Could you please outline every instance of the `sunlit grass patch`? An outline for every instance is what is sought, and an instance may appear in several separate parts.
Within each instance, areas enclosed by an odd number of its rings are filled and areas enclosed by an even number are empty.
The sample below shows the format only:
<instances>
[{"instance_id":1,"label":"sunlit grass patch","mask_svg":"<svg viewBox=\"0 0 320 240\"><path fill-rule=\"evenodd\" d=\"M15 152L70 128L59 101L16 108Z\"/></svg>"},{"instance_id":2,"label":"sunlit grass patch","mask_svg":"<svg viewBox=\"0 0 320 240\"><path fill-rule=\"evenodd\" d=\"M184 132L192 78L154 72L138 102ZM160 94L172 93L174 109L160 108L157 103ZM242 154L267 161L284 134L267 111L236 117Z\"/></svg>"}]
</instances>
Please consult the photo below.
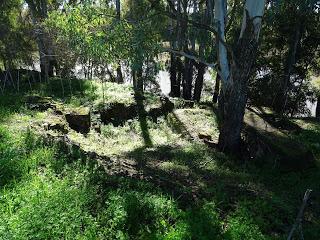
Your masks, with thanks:
<instances>
[{"instance_id":1,"label":"sunlit grass patch","mask_svg":"<svg viewBox=\"0 0 320 240\"><path fill-rule=\"evenodd\" d=\"M217 121L216 117L212 111L205 109L193 108L195 109L178 109L173 112L173 114L169 114L169 123L179 131L183 131L185 135L186 133L193 137L197 138L199 133L205 134L211 136L214 140L218 139L218 134Z\"/></svg>"},{"instance_id":2,"label":"sunlit grass patch","mask_svg":"<svg viewBox=\"0 0 320 240\"><path fill-rule=\"evenodd\" d=\"M95 82L96 89L96 93L99 97L94 101L94 105L98 107L98 108L102 108L107 105L111 103L122 103L128 106L134 103L135 103L134 96L134 92L132 86L128 84L120 84L107 82L103 83Z\"/></svg>"}]
</instances>

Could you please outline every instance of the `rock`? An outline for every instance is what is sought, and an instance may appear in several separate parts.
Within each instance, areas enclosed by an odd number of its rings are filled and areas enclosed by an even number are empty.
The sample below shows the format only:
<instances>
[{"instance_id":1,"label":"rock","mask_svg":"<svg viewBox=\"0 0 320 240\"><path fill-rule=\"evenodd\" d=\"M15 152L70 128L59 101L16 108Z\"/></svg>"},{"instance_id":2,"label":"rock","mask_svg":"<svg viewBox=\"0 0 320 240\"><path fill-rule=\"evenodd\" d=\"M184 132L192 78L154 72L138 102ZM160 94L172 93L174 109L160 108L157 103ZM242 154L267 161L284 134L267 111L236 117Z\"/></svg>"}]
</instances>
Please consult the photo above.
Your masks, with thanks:
<instances>
[{"instance_id":1,"label":"rock","mask_svg":"<svg viewBox=\"0 0 320 240\"><path fill-rule=\"evenodd\" d=\"M95 125L91 128L94 128L92 129L98 133L101 133L101 125Z\"/></svg>"},{"instance_id":2,"label":"rock","mask_svg":"<svg viewBox=\"0 0 320 240\"><path fill-rule=\"evenodd\" d=\"M184 100L183 103L183 108L193 108L195 103L193 102L195 101L189 100Z\"/></svg>"},{"instance_id":3,"label":"rock","mask_svg":"<svg viewBox=\"0 0 320 240\"><path fill-rule=\"evenodd\" d=\"M218 144L215 142L211 140L205 139L203 140L204 142L208 147L218 149Z\"/></svg>"},{"instance_id":4,"label":"rock","mask_svg":"<svg viewBox=\"0 0 320 240\"><path fill-rule=\"evenodd\" d=\"M60 116L64 115L63 110L62 111L63 107L58 106L57 104L55 110L54 108L54 113L57 115L62 115Z\"/></svg>"},{"instance_id":5,"label":"rock","mask_svg":"<svg viewBox=\"0 0 320 240\"><path fill-rule=\"evenodd\" d=\"M170 98L172 102L173 102L176 109L193 108L195 103L194 101L190 100L185 100L181 98Z\"/></svg>"},{"instance_id":6,"label":"rock","mask_svg":"<svg viewBox=\"0 0 320 240\"><path fill-rule=\"evenodd\" d=\"M45 130L51 130L60 132L64 134L68 133L68 127L65 120L61 118L56 117L52 117L48 119L47 122L44 123L43 126Z\"/></svg>"},{"instance_id":7,"label":"rock","mask_svg":"<svg viewBox=\"0 0 320 240\"><path fill-rule=\"evenodd\" d=\"M121 103L112 103L106 108L101 110L100 113L101 121L105 124L113 123L116 126L123 124L127 120L135 118L138 114L137 107L136 105L132 105L126 106L125 104Z\"/></svg>"},{"instance_id":8,"label":"rock","mask_svg":"<svg viewBox=\"0 0 320 240\"><path fill-rule=\"evenodd\" d=\"M174 108L174 103L170 101L171 100L167 97L164 96L160 97L161 105L162 103L162 108L164 112L172 112Z\"/></svg>"},{"instance_id":9,"label":"rock","mask_svg":"<svg viewBox=\"0 0 320 240\"><path fill-rule=\"evenodd\" d=\"M122 103L113 103L104 109L100 110L100 114L101 120L105 125L111 123L116 126L120 125L129 120L136 118L139 112L140 115L149 115L156 122L157 118L170 112L174 109L174 104L166 97L160 97L161 106L152 108L147 112L144 110L143 105L132 104L128 106Z\"/></svg>"},{"instance_id":10,"label":"rock","mask_svg":"<svg viewBox=\"0 0 320 240\"><path fill-rule=\"evenodd\" d=\"M101 133L101 121L100 116L96 110L92 111L90 112L92 112L91 121L91 128L97 132L97 133Z\"/></svg>"},{"instance_id":11,"label":"rock","mask_svg":"<svg viewBox=\"0 0 320 240\"><path fill-rule=\"evenodd\" d=\"M162 117L160 116L165 116L170 112L172 112L174 108L174 104L168 98L164 96L162 96L161 98L160 96L161 106L159 107L150 108L150 109L147 114L148 115L151 117L154 122L157 122L157 118Z\"/></svg>"},{"instance_id":12,"label":"rock","mask_svg":"<svg viewBox=\"0 0 320 240\"><path fill-rule=\"evenodd\" d=\"M150 116L151 117L153 122L157 122L158 117L163 116L161 115L165 115L164 114L161 108L161 107L159 108L151 108L148 112L148 116Z\"/></svg>"},{"instance_id":13,"label":"rock","mask_svg":"<svg viewBox=\"0 0 320 240\"><path fill-rule=\"evenodd\" d=\"M81 107L83 108L78 108L69 110L68 113L65 114L66 119L69 124L70 128L78 132L85 134L89 132L90 131L91 121L90 113L90 109L86 107Z\"/></svg>"},{"instance_id":14,"label":"rock","mask_svg":"<svg viewBox=\"0 0 320 240\"><path fill-rule=\"evenodd\" d=\"M44 97L36 95L32 95L26 97L25 101L29 109L34 110L45 111L49 109L57 110L57 106L52 99L53 98L48 97Z\"/></svg>"},{"instance_id":15,"label":"rock","mask_svg":"<svg viewBox=\"0 0 320 240\"><path fill-rule=\"evenodd\" d=\"M259 131L251 127L247 126L244 131L245 133L245 141L251 158L256 160L262 163L268 163L273 166L285 172L292 171L301 171L315 166L315 158L310 149L302 143L283 134L276 132L269 132Z\"/></svg>"},{"instance_id":16,"label":"rock","mask_svg":"<svg viewBox=\"0 0 320 240\"><path fill-rule=\"evenodd\" d=\"M212 136L205 133L199 133L198 135L199 139L204 140L212 141Z\"/></svg>"}]
</instances>

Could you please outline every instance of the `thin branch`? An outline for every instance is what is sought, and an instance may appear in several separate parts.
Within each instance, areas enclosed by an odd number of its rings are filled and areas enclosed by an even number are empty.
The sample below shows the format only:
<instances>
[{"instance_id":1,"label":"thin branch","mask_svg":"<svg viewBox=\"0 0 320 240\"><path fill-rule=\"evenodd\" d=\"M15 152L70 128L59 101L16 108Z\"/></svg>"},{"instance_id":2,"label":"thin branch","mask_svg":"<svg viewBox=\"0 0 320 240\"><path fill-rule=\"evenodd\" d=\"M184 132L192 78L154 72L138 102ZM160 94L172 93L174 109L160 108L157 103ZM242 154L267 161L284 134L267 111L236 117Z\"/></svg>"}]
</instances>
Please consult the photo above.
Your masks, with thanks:
<instances>
[{"instance_id":1,"label":"thin branch","mask_svg":"<svg viewBox=\"0 0 320 240\"><path fill-rule=\"evenodd\" d=\"M228 44L226 43L225 39L221 38L221 37L216 28L206 24L195 21L189 18L187 15L182 17L183 16L180 16L178 12L174 7L174 5L171 0L167 0L167 1L172 12L164 11L159 10L161 9L157 9L163 14L172 19L193 25L193 26L201 29L206 30L214 34L218 41L226 47L227 52L231 55L232 59L235 59L235 56L232 47ZM217 21L215 25L219 26L217 25L219 24ZM151 1L153 0L148 0Z\"/></svg>"},{"instance_id":2,"label":"thin branch","mask_svg":"<svg viewBox=\"0 0 320 240\"><path fill-rule=\"evenodd\" d=\"M209 63L206 61L198 57L187 53L183 51L176 50L169 48L162 48L163 53L164 52L167 52L175 54L182 56L183 56L192 60L196 61L205 65L208 67L215 69L218 73L220 76L220 72L218 68L218 64L216 63Z\"/></svg>"},{"instance_id":3,"label":"thin branch","mask_svg":"<svg viewBox=\"0 0 320 240\"><path fill-rule=\"evenodd\" d=\"M181 16L177 16L179 15L178 11L174 8L174 5L171 0L167 0L170 8L172 12L165 11L161 11L163 14L169 17L180 21L189 23L192 25L201 29L203 29L213 33L217 35L217 29L209 25L202 23L196 21L191 19L186 15L182 17Z\"/></svg>"},{"instance_id":4,"label":"thin branch","mask_svg":"<svg viewBox=\"0 0 320 240\"><path fill-rule=\"evenodd\" d=\"M236 8L239 3L239 0L235 0L233 6L232 11L231 9L230 17L228 23L228 24L225 31L226 33L226 35L229 31L234 21L236 13Z\"/></svg>"},{"instance_id":5,"label":"thin branch","mask_svg":"<svg viewBox=\"0 0 320 240\"><path fill-rule=\"evenodd\" d=\"M57 57L60 55L52 54L47 54L41 51L39 51L41 55L41 57Z\"/></svg>"},{"instance_id":6,"label":"thin branch","mask_svg":"<svg viewBox=\"0 0 320 240\"><path fill-rule=\"evenodd\" d=\"M287 240L291 240L295 231L297 228L297 227L301 226L303 216L304 212L305 209L308 201L310 197L312 190L308 189L305 193L302 204L299 211L297 216L296 219L295 223L294 223L287 239Z\"/></svg>"}]
</instances>

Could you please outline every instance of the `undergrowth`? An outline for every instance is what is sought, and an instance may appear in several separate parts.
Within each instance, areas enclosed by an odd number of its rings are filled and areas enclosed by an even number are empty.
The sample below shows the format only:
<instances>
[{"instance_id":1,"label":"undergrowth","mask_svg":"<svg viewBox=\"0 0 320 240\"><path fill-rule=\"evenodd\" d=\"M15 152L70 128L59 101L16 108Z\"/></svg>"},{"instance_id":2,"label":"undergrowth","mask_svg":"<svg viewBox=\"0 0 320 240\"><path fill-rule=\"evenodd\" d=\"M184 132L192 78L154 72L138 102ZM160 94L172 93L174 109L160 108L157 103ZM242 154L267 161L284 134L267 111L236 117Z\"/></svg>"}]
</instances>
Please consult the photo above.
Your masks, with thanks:
<instances>
[{"instance_id":1,"label":"undergrowth","mask_svg":"<svg viewBox=\"0 0 320 240\"><path fill-rule=\"evenodd\" d=\"M197 239L202 240L223 239L232 240L255 239L285 239L294 221L305 190L309 188L313 189L312 197L307 207L302 225L305 239L318 239L320 235L320 185L320 175L318 167L299 172L284 172L267 165L262 168L251 162L239 163L227 156L217 152L188 136L188 132L204 131L214 136L214 117L210 117L210 113L201 109L189 110L178 110L176 116L169 115L165 118L159 118L157 124L147 118L147 126L153 146L144 146L141 125L137 119L118 127L107 125L102 128L102 136L109 142L105 145L113 149L109 154L118 154L122 157L133 159L139 163L145 163L154 173L153 177L172 181L164 187L160 182L143 179L136 179L125 176L111 176L106 174L104 170L98 163L83 156L69 153L62 146L45 144L33 131L25 127L25 123L39 117L38 113L26 109L20 97L0 96L0 239L158 239ZM318 160L320 149L318 142L320 132L318 123L307 124L299 135L293 136L310 147Z\"/></svg>"}]
</instances>

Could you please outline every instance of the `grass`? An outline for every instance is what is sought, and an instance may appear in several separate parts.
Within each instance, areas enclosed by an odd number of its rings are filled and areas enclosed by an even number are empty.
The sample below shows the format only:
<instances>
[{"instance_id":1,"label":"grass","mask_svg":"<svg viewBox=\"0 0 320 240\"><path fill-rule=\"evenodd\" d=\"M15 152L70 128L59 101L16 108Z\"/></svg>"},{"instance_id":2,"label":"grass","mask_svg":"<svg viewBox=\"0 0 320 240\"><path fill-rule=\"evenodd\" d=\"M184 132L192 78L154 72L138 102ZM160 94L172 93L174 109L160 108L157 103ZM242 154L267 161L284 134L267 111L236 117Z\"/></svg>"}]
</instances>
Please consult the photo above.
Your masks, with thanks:
<instances>
[{"instance_id":1,"label":"grass","mask_svg":"<svg viewBox=\"0 0 320 240\"><path fill-rule=\"evenodd\" d=\"M161 192L158 188L145 182L121 178L113 178L105 175L97 165L84 159L74 159L70 160L68 156L61 153L57 146L47 147L29 131L24 134L13 137L5 129L1 129L1 138L5 141L1 141L1 168L0 235L1 239L101 239L175 239L192 234L188 222L194 218L192 210L184 211L178 207L178 203L168 195ZM198 226L202 232L209 229L201 229L205 226ZM197 214L196 218L202 219L202 215Z\"/></svg>"},{"instance_id":2,"label":"grass","mask_svg":"<svg viewBox=\"0 0 320 240\"><path fill-rule=\"evenodd\" d=\"M153 146L147 146L144 140L140 123L137 118L127 122L122 126L107 125L102 127L102 135L90 132L87 137L71 131L69 137L78 142L84 148L125 161L133 161L139 177L130 177L126 174L110 175L105 172L102 164L85 156L69 152L62 145L48 144L28 127L42 121L49 116L47 112L43 113L26 109L18 94L1 96L0 103L0 239L184 239L225 239L229 240L256 239L285 239L299 209L304 192L309 188L313 189L312 197L306 210L303 230L305 239L318 239L320 235L320 173L318 168L294 172L283 172L265 163L262 168L258 163L249 161L240 163L223 154L216 152L197 140L198 133L206 133L215 139L217 135L216 120L211 110L197 108L191 109L179 109L165 117L159 117L157 124L150 119L146 119L146 126ZM303 128L302 132L291 137L309 146L319 162L320 144L320 128L318 123L301 120L295 120ZM126 86L110 84L107 96L110 102L119 101L130 104L131 89ZM102 100L98 89L96 97L90 97L89 93L79 93L77 103L72 103L74 96L57 97L60 93L56 92L56 97L69 106L79 106L86 102L97 104ZM152 95L146 102L156 104ZM119 99L115 92L120 90Z\"/></svg>"}]
</instances>

